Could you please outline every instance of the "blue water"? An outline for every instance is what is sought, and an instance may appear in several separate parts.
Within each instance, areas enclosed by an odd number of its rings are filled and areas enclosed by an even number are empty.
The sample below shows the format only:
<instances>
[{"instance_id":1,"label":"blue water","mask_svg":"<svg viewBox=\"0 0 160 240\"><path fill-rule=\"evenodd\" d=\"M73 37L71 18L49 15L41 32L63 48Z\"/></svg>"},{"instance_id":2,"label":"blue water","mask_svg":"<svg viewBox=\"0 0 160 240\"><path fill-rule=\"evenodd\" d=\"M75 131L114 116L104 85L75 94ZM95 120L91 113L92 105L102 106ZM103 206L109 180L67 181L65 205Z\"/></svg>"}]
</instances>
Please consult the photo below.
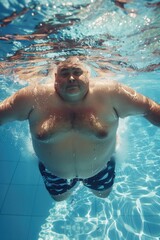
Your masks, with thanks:
<instances>
[{"instance_id":1,"label":"blue water","mask_svg":"<svg viewBox=\"0 0 160 240\"><path fill-rule=\"evenodd\" d=\"M0 101L9 96L19 89L29 84L39 83L52 81L53 66L58 61L70 55L77 55L89 65L93 77L98 76L102 82L107 78L117 80L132 87L141 93L160 103L160 92L159 88L160 74L159 64L160 42L159 32L160 20L160 8L155 4L159 1L133 1L125 5L125 9L121 9L111 1L102 0L96 1L58 1L54 3L50 0L38 1L16 0L12 1L6 0L0 3L0 67ZM32 231L26 234L26 240L57 240L61 239L68 240L119 240L123 239L130 240L160 240L160 166L159 162L160 150L160 129L152 125L141 117L131 117L120 121L119 132L120 139L117 154L116 178L112 194L106 199L97 198L81 185L76 189L72 197L66 201L59 203L52 202L47 205L49 199L41 203L41 208L47 208L47 214L41 216L41 221L33 238ZM32 148L27 122L13 122L0 128L0 148L1 152L0 161L1 165L7 162L13 165L19 158L19 163L28 164L33 161L33 169L37 160ZM1 181L0 186L8 189L4 195L0 210L1 216L0 221L4 227L0 231L5 236L3 240L19 240L18 226L11 233L7 233L11 227L5 219L15 216L35 218L37 216L30 213L21 214L16 204L9 213L6 209L11 206L7 196L14 184L14 177L17 172L13 172L10 183ZM29 187L33 180L22 171L20 181L24 181L23 174L28 178ZM17 14L12 20L8 18L15 10ZM2 169L1 174L5 178L3 171L7 173L7 169ZM103 74L99 73L98 69L102 70ZM18 212L13 211L15 207ZM21 233L25 233L25 228Z\"/></svg>"}]
</instances>

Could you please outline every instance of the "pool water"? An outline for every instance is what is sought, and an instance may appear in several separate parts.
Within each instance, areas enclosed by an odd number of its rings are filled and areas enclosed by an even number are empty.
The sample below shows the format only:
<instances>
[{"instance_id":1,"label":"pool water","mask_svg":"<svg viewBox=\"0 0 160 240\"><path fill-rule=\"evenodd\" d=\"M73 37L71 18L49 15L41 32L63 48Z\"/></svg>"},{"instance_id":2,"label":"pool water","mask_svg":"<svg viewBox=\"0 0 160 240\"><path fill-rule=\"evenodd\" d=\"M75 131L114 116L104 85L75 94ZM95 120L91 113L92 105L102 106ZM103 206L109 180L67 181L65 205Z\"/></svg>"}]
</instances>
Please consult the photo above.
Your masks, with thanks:
<instances>
[{"instance_id":1,"label":"pool water","mask_svg":"<svg viewBox=\"0 0 160 240\"><path fill-rule=\"evenodd\" d=\"M51 199L44 186L37 167L37 159L32 148L27 122L19 122L9 123L0 128L0 234L3 240L95 240L160 240L160 166L159 162L160 150L160 129L152 125L141 117L130 117L120 121L118 132L120 139L117 151L116 177L113 191L107 199L98 199L80 184L73 194L67 201L56 203ZM159 102L160 90L159 86L160 76L160 39L159 35L160 17L159 1L145 0L141 1L135 0L125 5L125 9L118 7L114 1L108 0L59 1L43 0L30 1L26 0L6 0L0 3L0 101L26 85L52 81L53 66L57 62L64 59L68 56L77 55L89 66L93 77L99 77L102 82L107 78L117 80L132 87L141 93Z\"/></svg>"}]
</instances>

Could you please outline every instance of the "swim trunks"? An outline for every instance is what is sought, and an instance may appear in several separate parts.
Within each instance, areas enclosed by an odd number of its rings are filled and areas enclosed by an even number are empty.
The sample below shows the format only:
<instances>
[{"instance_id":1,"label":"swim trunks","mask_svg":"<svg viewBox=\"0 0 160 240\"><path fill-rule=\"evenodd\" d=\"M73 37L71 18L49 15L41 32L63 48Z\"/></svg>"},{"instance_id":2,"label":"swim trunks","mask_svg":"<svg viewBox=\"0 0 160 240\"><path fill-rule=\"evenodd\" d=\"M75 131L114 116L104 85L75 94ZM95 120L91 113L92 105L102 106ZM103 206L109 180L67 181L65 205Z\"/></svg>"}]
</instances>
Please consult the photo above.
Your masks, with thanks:
<instances>
[{"instance_id":1,"label":"swim trunks","mask_svg":"<svg viewBox=\"0 0 160 240\"><path fill-rule=\"evenodd\" d=\"M88 188L99 191L103 191L106 190L112 186L114 182L115 174L115 159L112 157L110 161L107 163L106 167L97 174L95 176L85 179L78 178L68 179L70 180L66 179L60 178L54 175L49 171L46 169L44 165L40 162L39 163L39 169L43 178L45 185L48 191L51 195L58 195L64 193L74 187L78 181L82 181L85 187L86 186Z\"/></svg>"}]
</instances>

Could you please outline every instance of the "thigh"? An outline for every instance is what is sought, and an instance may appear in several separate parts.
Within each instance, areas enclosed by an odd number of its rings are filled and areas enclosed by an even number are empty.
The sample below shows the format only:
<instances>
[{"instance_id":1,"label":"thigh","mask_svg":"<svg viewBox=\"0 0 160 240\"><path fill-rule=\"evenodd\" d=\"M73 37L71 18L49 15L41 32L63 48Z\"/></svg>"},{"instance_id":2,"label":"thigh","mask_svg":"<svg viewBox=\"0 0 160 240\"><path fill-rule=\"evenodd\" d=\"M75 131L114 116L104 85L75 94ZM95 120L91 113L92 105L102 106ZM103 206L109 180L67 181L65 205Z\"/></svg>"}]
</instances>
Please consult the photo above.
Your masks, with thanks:
<instances>
[{"instance_id":1,"label":"thigh","mask_svg":"<svg viewBox=\"0 0 160 240\"><path fill-rule=\"evenodd\" d=\"M70 190L76 185L77 181L76 179L67 180L67 179L60 178L54 175L46 169L44 165L40 162L39 165L39 169L43 179L45 185L49 193L53 196L60 195L65 193Z\"/></svg>"},{"instance_id":2,"label":"thigh","mask_svg":"<svg viewBox=\"0 0 160 240\"><path fill-rule=\"evenodd\" d=\"M110 192L111 189L113 184L114 184L115 172L115 159L112 157L110 161L107 164L106 168L101 171L93 177L83 180L83 183L84 185L92 190L94 191L92 192L99 191L97 192L103 191Z\"/></svg>"}]
</instances>

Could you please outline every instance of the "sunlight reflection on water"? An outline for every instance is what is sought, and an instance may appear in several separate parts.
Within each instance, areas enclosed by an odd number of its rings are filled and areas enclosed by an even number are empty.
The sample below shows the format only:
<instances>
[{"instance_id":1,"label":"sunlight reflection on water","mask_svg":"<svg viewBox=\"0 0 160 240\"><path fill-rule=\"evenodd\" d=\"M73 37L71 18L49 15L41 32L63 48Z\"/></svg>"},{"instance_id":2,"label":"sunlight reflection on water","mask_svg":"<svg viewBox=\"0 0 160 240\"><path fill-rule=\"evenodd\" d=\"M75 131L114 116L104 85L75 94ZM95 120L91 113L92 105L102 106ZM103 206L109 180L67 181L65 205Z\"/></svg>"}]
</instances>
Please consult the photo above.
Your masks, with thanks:
<instances>
[{"instance_id":1,"label":"sunlight reflection on water","mask_svg":"<svg viewBox=\"0 0 160 240\"><path fill-rule=\"evenodd\" d=\"M85 239L110 240L114 239L118 240L122 239L149 240L159 240L160 232L160 219L159 208L160 197L159 176L156 167L158 161L155 157L154 152L154 142L150 142L149 137L147 134L148 130L139 131L139 138L140 140L145 133L145 145L143 141L139 142L130 126L126 133L131 132L132 142L128 143L129 148L128 152L129 159L124 161L122 165L119 161L117 164L117 171L114 187L112 192L108 199L98 199L91 195L91 193L80 184L78 188L70 199L65 202L59 203L53 203L53 208L49 210L49 215L39 234L39 240L54 239L69 239L81 240ZM135 127L140 125L139 121L134 121ZM152 155L148 144L148 142L152 148ZM130 121L130 125L134 124ZM151 158L155 158L154 162ZM154 174L156 170L158 174ZM123 144L125 143L123 138ZM157 130L158 135L159 130Z\"/></svg>"},{"instance_id":2,"label":"sunlight reflection on water","mask_svg":"<svg viewBox=\"0 0 160 240\"><path fill-rule=\"evenodd\" d=\"M15 10L20 11L26 6L26 12L18 16L10 22L2 21L4 25L1 29L0 73L2 77L1 86L1 100L14 92L28 83L32 84L52 78L54 60L61 60L70 55L78 55L85 59L93 68L93 75L99 75L95 70L101 68L104 72L105 77L113 78L118 74L116 78L158 101L159 97L159 75L155 73L150 74L146 71L153 71L159 67L159 8L147 8L144 1L134 1L127 5L127 10L133 10L130 13L116 7L113 1L91 1L83 0L80 5L79 1L55 1L49 0L25 1L20 5L18 0L11 1L5 0L0 5L4 10L0 12L4 18ZM160 131L139 118L135 118L120 122L120 135L117 153L116 177L113 190L108 199L99 199L95 197L85 188L81 184L70 199L65 202L59 203L54 202L48 216L41 227L38 240L119 240L160 240L160 177L159 170L160 142L159 137ZM12 146L16 147L23 158L35 158L31 144L28 127L14 124L4 127L10 137ZM2 128L2 135L5 141L5 135ZM138 75L138 71L145 72ZM19 132L22 127L23 131Z\"/></svg>"}]
</instances>

